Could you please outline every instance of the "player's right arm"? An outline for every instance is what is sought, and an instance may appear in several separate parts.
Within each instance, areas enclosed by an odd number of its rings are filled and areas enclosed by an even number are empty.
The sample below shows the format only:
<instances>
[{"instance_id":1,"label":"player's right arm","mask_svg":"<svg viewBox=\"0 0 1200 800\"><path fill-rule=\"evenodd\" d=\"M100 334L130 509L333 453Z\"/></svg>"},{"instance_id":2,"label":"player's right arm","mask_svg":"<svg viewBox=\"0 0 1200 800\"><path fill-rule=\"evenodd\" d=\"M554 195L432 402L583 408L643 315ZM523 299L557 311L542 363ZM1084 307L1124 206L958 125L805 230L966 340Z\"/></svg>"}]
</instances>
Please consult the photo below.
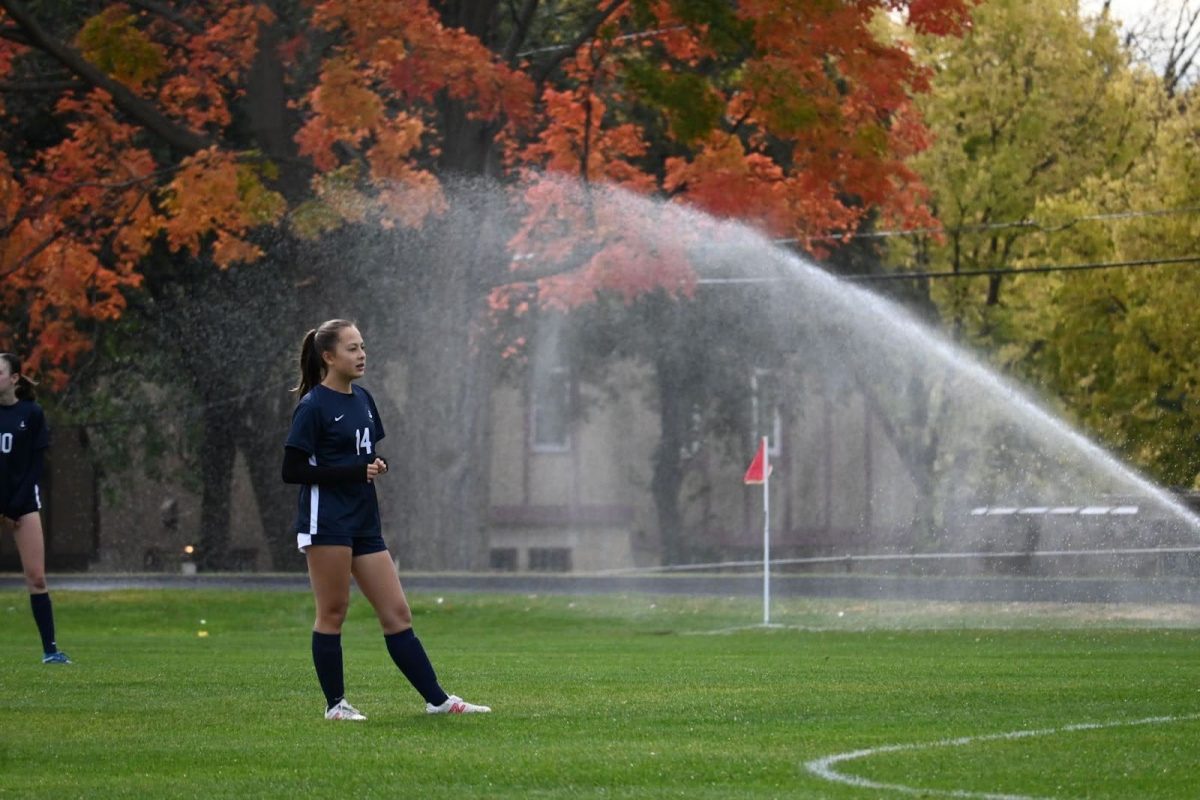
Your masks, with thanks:
<instances>
[{"instance_id":1,"label":"player's right arm","mask_svg":"<svg viewBox=\"0 0 1200 800\"><path fill-rule=\"evenodd\" d=\"M309 463L309 454L298 448L286 446L282 468L282 478L285 483L311 485L322 485L356 483L363 483L371 480L369 465L362 463L336 466L330 465L316 465Z\"/></svg>"},{"instance_id":2,"label":"player's right arm","mask_svg":"<svg viewBox=\"0 0 1200 800\"><path fill-rule=\"evenodd\" d=\"M306 397L296 406L286 443L281 473L284 483L307 485L324 485L366 483L371 477L367 465L360 462L336 465L311 463L318 459L310 457L317 452L322 430L321 413L317 404Z\"/></svg>"}]
</instances>

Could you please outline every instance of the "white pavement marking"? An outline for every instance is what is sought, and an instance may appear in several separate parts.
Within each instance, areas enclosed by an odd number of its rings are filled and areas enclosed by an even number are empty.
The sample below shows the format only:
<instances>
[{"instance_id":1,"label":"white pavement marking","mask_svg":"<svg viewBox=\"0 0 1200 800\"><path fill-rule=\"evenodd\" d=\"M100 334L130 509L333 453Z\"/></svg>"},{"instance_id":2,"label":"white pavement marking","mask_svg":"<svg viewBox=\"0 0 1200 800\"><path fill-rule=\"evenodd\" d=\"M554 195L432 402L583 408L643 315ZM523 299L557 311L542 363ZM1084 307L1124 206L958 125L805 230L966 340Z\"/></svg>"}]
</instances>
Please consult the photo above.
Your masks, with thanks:
<instances>
[{"instance_id":1,"label":"white pavement marking","mask_svg":"<svg viewBox=\"0 0 1200 800\"><path fill-rule=\"evenodd\" d=\"M886 753L946 747L957 747L981 742L1019 739L1078 731L1140 725L1160 724L1200 719L1199 714L1152 717L1135 720L1098 723L1082 723L1053 728L1014 731L1002 733L946 739L931 742L890 745L841 753L806 762L805 767L808 771L828 781L850 785L858 788L883 790L913 795L964 798L979 798L983 800L1047 800L1033 796L977 792L962 790L942 790L879 782L837 771L834 767L840 763Z\"/></svg>"}]
</instances>

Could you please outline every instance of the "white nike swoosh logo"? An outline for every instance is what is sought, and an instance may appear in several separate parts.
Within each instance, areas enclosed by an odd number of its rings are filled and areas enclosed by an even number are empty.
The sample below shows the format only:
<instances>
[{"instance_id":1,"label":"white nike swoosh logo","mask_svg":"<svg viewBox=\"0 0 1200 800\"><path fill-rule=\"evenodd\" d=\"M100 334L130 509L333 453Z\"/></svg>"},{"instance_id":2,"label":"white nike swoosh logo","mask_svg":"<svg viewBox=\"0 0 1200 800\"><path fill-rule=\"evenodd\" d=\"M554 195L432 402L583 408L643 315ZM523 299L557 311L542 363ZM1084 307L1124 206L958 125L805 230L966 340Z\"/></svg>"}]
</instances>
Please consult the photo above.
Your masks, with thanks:
<instances>
[{"instance_id":1,"label":"white nike swoosh logo","mask_svg":"<svg viewBox=\"0 0 1200 800\"><path fill-rule=\"evenodd\" d=\"M336 417L334 419L335 422L339 421L345 416L344 414Z\"/></svg>"}]
</instances>

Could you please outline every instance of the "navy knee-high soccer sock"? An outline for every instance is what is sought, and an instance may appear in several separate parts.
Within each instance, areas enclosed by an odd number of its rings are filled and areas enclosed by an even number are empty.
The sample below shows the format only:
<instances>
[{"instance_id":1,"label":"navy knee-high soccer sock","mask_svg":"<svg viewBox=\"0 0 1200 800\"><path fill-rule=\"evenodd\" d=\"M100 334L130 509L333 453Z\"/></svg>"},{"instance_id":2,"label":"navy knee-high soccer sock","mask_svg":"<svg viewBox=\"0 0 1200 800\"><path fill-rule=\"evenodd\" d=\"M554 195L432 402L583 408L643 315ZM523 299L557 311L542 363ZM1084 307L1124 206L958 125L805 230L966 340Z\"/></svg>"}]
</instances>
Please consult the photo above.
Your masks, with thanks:
<instances>
[{"instance_id":1,"label":"navy knee-high soccer sock","mask_svg":"<svg viewBox=\"0 0 1200 800\"><path fill-rule=\"evenodd\" d=\"M388 652L399 669L427 702L436 705L442 705L449 697L438 683L434 669L413 630L410 628L401 632L384 636Z\"/></svg>"},{"instance_id":2,"label":"navy knee-high soccer sock","mask_svg":"<svg viewBox=\"0 0 1200 800\"><path fill-rule=\"evenodd\" d=\"M312 646L313 660L319 682L327 701L327 708L331 708L344 698L344 686L343 663L340 634L328 634L312 631Z\"/></svg>"},{"instance_id":3,"label":"navy knee-high soccer sock","mask_svg":"<svg viewBox=\"0 0 1200 800\"><path fill-rule=\"evenodd\" d=\"M32 613L40 634L44 653L48 655L57 652L52 605L49 593L30 594Z\"/></svg>"}]
</instances>

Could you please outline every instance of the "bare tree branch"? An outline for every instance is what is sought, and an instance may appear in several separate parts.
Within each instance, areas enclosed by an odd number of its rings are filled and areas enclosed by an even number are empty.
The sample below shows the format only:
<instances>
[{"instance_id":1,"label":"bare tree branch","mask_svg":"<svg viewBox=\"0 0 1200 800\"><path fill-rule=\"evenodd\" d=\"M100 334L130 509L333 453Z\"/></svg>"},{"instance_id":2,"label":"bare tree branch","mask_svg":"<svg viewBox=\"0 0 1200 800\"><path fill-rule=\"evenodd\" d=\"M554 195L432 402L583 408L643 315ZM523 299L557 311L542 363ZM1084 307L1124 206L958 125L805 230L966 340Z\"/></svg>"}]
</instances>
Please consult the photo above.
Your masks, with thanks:
<instances>
[{"instance_id":1,"label":"bare tree branch","mask_svg":"<svg viewBox=\"0 0 1200 800\"><path fill-rule=\"evenodd\" d=\"M508 40L501 55L502 62L512 67L516 67L516 55L520 46L524 42L537 9L539 0L524 0L523 6L516 17L513 31Z\"/></svg>"},{"instance_id":2,"label":"bare tree branch","mask_svg":"<svg viewBox=\"0 0 1200 800\"><path fill-rule=\"evenodd\" d=\"M10 221L0 217L0 239L7 238L20 222L33 218L42 209L53 205L65 197L69 196L84 188L99 188L105 190L105 197L110 197L114 192L140 185L144 188L140 191L144 197L155 185L156 179L180 170L178 166L172 166L141 176L137 176L121 181L110 182L96 181L83 181L73 182L36 204L26 204Z\"/></svg>"},{"instance_id":3,"label":"bare tree branch","mask_svg":"<svg viewBox=\"0 0 1200 800\"><path fill-rule=\"evenodd\" d=\"M1180 86L1187 82L1188 75L1200 50L1200 2L1192 9L1186 1L1180 5L1168 46L1167 62L1164 71L1164 80L1168 95L1173 97Z\"/></svg>"},{"instance_id":4,"label":"bare tree branch","mask_svg":"<svg viewBox=\"0 0 1200 800\"><path fill-rule=\"evenodd\" d=\"M553 70L564 61L575 54L585 43L593 38L603 23L625 4L626 0L611 0L608 4L597 11L580 32L571 42L560 50L555 50L555 55L534 73L534 81L540 88Z\"/></svg>"},{"instance_id":5,"label":"bare tree branch","mask_svg":"<svg viewBox=\"0 0 1200 800\"><path fill-rule=\"evenodd\" d=\"M1150 66L1162 76L1164 88L1171 98L1194 79L1193 71L1200 56L1200 0L1177 0L1177 4L1157 0L1150 9L1134 20L1128 20L1124 41L1137 60Z\"/></svg>"},{"instance_id":6,"label":"bare tree branch","mask_svg":"<svg viewBox=\"0 0 1200 800\"><path fill-rule=\"evenodd\" d=\"M154 187L143 178L112 184L84 183L75 184L72 189L88 186L98 186L109 189L98 211L107 212L119 198L112 190L142 184L136 201L131 205L122 219L115 226L119 228L125 226L131 221L135 211L149 196ZM8 269L0 273L0 278L11 276L22 269L46 249L60 239L72 233L69 220L64 219L62 227L40 242ZM1 233L12 230L21 219L20 214L17 219Z\"/></svg>"},{"instance_id":7,"label":"bare tree branch","mask_svg":"<svg viewBox=\"0 0 1200 800\"><path fill-rule=\"evenodd\" d=\"M46 53L89 84L105 91L112 97L115 105L143 127L156 135L173 148L185 154L193 154L211 146L215 143L203 135L168 119L152 103L141 98L91 64L77 52L48 33L38 22L23 4L14 0L0 0L0 5L28 37L31 45Z\"/></svg>"},{"instance_id":8,"label":"bare tree branch","mask_svg":"<svg viewBox=\"0 0 1200 800\"><path fill-rule=\"evenodd\" d=\"M17 273L42 252L54 243L67 234L67 230L60 230L52 234L37 245L29 252L24 255L8 269L0 273L0 278L6 278Z\"/></svg>"},{"instance_id":9,"label":"bare tree branch","mask_svg":"<svg viewBox=\"0 0 1200 800\"><path fill-rule=\"evenodd\" d=\"M606 246L605 242L585 241L577 244L570 254L553 263L545 262L529 257L518 259L530 265L513 269L513 261L506 262L507 269L482 275L476 284L476 290L484 296L496 289L511 286L521 286L532 287L542 280L574 272L590 260Z\"/></svg>"}]
</instances>

